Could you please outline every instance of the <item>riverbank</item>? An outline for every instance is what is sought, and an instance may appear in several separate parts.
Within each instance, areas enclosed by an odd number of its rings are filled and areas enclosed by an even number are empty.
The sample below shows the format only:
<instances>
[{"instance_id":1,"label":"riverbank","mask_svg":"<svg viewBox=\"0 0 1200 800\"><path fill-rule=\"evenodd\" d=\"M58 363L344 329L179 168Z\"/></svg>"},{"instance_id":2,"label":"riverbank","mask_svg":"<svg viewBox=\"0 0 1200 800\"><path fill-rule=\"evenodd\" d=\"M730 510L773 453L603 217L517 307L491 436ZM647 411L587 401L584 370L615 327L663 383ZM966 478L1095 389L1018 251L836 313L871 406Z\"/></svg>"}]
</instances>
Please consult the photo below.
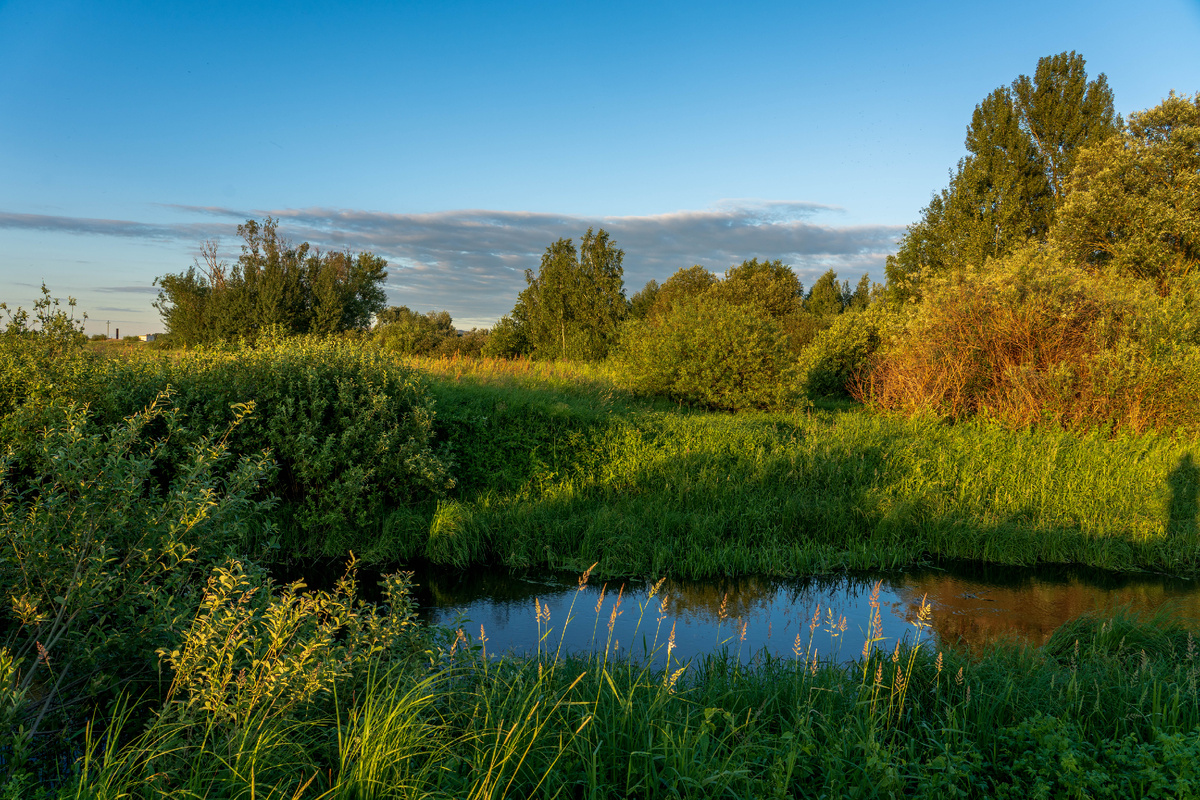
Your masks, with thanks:
<instances>
[{"instance_id":1,"label":"riverbank","mask_svg":"<svg viewBox=\"0 0 1200 800\"><path fill-rule=\"evenodd\" d=\"M188 728L157 722L117 750L94 744L80 774L59 796L318 797L824 797L1013 797L1044 796L1187 797L1194 791L1200 746L1197 646L1190 631L1162 616L1155 619L1082 619L1059 630L1043 648L998 645L976 654L876 641L869 655L845 669L815 659L800 640L792 658L760 660L748 666L721 654L650 670L615 657L610 649L589 657L494 658L466 635L430 641L426 656L372 677L356 697L340 697L331 710L299 720L275 720L264 714Z\"/></svg>"},{"instance_id":2,"label":"riverbank","mask_svg":"<svg viewBox=\"0 0 1200 800\"><path fill-rule=\"evenodd\" d=\"M1045 562L1196 573L1195 444L1165 436L1119 437L906 421L849 406L737 415L693 411L622 395L599 368L503 362L408 364L351 341L278 341L253 349L103 359L36 351L14 341L2 429L14 452L4 483L5 579L14 589L0 660L0 701L13 735L0 746L10 796L106 796L349 796L414 793L436 796L804 794L808 791L938 793L950 785L971 796L1070 790L1102 779L1135 795L1188 781L1198 712L1194 639L1182 619L1071 621L1039 649L1002 644L964 653L875 641L850 672L797 641L791 658L709 655L680 664L668 630L665 668L641 667L607 646L592 656L486 657L484 633L418 625L402 578L374 605L359 605L348 579L323 592L272 583L268 569L286 554L363 554L381 563L420 557L459 568L596 565L591 581L612 575L776 575L919 563L957 556L1014 564Z\"/></svg>"},{"instance_id":3,"label":"riverbank","mask_svg":"<svg viewBox=\"0 0 1200 800\"><path fill-rule=\"evenodd\" d=\"M1081 435L1050 428L1012 431L985 421L949 425L935 419L909 420L846 404L785 414L704 412L633 398L617 390L601 368L446 359L414 362L428 376L435 409L435 445L450 465L457 487L444 499L397 509L357 541L329 543L297 534L296 549L333 556L349 547L369 560L394 561L417 556L459 567L488 564L582 570L595 562L597 575L705 577L747 575L790 575L899 567L962 558L1008 565L1078 564L1108 569L1200 574L1200 533L1197 528L1200 450L1195 442L1157 434L1112 436L1103 430Z\"/></svg>"}]
</instances>

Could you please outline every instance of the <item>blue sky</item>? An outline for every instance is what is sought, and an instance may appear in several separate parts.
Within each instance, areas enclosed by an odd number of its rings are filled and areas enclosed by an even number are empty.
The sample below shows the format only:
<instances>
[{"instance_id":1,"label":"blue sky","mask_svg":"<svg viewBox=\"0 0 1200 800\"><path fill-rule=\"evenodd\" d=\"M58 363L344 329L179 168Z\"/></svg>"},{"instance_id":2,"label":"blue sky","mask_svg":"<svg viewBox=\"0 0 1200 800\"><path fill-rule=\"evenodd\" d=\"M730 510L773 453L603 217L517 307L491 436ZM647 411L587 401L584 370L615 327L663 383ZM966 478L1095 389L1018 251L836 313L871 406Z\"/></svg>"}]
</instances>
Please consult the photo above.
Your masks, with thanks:
<instances>
[{"instance_id":1,"label":"blue sky","mask_svg":"<svg viewBox=\"0 0 1200 800\"><path fill-rule=\"evenodd\" d=\"M1200 91L1200 1L1033 3L465 3L143 3L0 0L0 301L29 306L42 282L88 311L90 333L120 326L123 334L160 330L152 280L188 268L204 239L217 238L230 257L237 255L237 222L274 214L284 235L329 249L370 250L390 260L389 299L419 310L448 309L459 326L486 325L510 310L530 268L553 239L604 226L624 250L627 291L697 262L719 272L748 257L783 258L807 284L831 266L852 283L865 271L881 281L883 260L959 158L972 109L989 91L1035 69L1038 57L1074 49L1087 59L1089 76L1105 72L1123 114L1156 104L1169 90Z\"/></svg>"}]
</instances>

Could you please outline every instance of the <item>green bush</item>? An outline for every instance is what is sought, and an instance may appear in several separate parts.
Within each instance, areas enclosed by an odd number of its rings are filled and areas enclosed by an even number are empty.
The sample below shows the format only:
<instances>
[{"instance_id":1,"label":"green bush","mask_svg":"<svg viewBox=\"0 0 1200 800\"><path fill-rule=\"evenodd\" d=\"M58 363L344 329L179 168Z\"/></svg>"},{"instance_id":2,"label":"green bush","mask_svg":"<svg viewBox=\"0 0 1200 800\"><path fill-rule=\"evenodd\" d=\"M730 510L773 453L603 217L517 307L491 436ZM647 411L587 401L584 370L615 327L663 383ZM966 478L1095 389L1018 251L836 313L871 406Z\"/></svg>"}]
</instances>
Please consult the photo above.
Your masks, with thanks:
<instances>
[{"instance_id":1,"label":"green bush","mask_svg":"<svg viewBox=\"0 0 1200 800\"><path fill-rule=\"evenodd\" d=\"M834 317L831 325L817 334L799 356L797 368L797 383L810 397L850 395L852 383L861 371L868 366L881 341L881 331L886 325L889 312L883 304L877 304L864 312L848 312Z\"/></svg>"},{"instance_id":2,"label":"green bush","mask_svg":"<svg viewBox=\"0 0 1200 800\"><path fill-rule=\"evenodd\" d=\"M510 358L526 355L530 352L531 348L524 326L508 316L500 318L490 331L482 347L481 354L488 357Z\"/></svg>"},{"instance_id":3,"label":"green bush","mask_svg":"<svg viewBox=\"0 0 1200 800\"><path fill-rule=\"evenodd\" d=\"M402 306L389 308L379 314L377 327L372 334L386 351L408 356L432 355L458 338L450 313L433 311L421 314Z\"/></svg>"},{"instance_id":4,"label":"green bush","mask_svg":"<svg viewBox=\"0 0 1200 800\"><path fill-rule=\"evenodd\" d=\"M625 324L616 356L619 383L640 394L665 396L680 402L728 410L780 407L794 398L786 375L790 360L785 339L776 322L756 316L750 309L710 295L677 301L654 320L631 320Z\"/></svg>"},{"instance_id":5,"label":"green bush","mask_svg":"<svg viewBox=\"0 0 1200 800\"><path fill-rule=\"evenodd\" d=\"M366 343L328 338L266 339L253 348L190 351L175 358L111 360L104 394L95 404L110 414L121 415L144 404L166 386L174 387L174 401L187 423L182 442L226 425L234 403L255 402L257 413L230 435L229 445L234 453L245 454L269 449L280 468L269 489L283 501L285 532L302 531L309 545L343 553L342 537L380 526L388 508L421 498L438 496L453 484L445 465L432 449L433 402L419 373L387 353Z\"/></svg>"},{"instance_id":6,"label":"green bush","mask_svg":"<svg viewBox=\"0 0 1200 800\"><path fill-rule=\"evenodd\" d=\"M147 682L155 672L154 648L168 646L197 598L196 583L214 561L246 543L250 530L269 504L256 498L272 467L262 452L233 462L224 443L229 434L198 439L183 456L167 486L160 485L166 442L182 430L181 419L163 396L117 425L100 430L80 405L55 406L58 420L41 433L30 464L33 478L17 480L0 470L0 586L4 586L4 627L8 634L0 651L0 725L11 725L16 737L5 747L0 744L0 763L19 766L23 759L65 741L87 715L87 707L110 699L133 681ZM244 420L249 407L240 407L232 428ZM159 438L147 434L156 424L165 432ZM44 735L58 725L61 736Z\"/></svg>"}]
</instances>

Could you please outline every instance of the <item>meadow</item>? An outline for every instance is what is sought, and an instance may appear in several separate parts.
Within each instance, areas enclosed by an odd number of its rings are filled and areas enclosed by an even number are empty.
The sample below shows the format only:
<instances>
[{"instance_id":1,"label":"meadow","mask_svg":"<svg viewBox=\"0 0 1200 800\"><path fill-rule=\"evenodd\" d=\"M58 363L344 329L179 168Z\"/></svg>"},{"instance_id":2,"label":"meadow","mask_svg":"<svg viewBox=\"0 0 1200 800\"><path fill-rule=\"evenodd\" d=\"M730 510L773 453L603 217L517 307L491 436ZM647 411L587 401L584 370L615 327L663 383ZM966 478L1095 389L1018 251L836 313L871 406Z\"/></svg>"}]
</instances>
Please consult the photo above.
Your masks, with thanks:
<instances>
[{"instance_id":1,"label":"meadow","mask_svg":"<svg viewBox=\"0 0 1200 800\"><path fill-rule=\"evenodd\" d=\"M922 620L906 642L874 641L850 667L814 655L812 640L796 642L794 658L741 661L734 638L715 642L712 655L687 664L670 661L670 633L655 642L668 653L667 669L650 669L612 652L566 655L553 646L565 620L538 619L546 645L536 658L495 654L468 631L425 628L413 616L403 564L419 558L470 570L497 567L574 569L583 581L618 575L703 577L897 567L961 557L1010 564L1052 562L1197 574L1196 441L1166 434L1088 433L894 416L843 401L786 412L712 412L630 395L604 365L454 358L414 360L390 356L359 340L288 340L163 355L142 347L107 355L6 344L0 427L6 445L1 572L10 589L0 659L3 713L12 736L0 746L4 797L383 797L1107 796L1185 796L1195 792L1200 663L1190 621L1168 615L1075 620L1039 648L1002 643L977 652L931 649ZM379 607L359 602L352 572L327 592L276 583L271 572L294 554L349 556L395 567ZM847 621L813 619L809 635L835 637ZM607 626L580 608L572 624Z\"/></svg>"},{"instance_id":2,"label":"meadow","mask_svg":"<svg viewBox=\"0 0 1200 800\"><path fill-rule=\"evenodd\" d=\"M623 394L604 367L480 359L427 359L411 362L427 375L436 406L435 435L457 479L456 491L441 500L395 513L384 522L383 537L354 551L383 558L422 555L440 563L583 569L595 562L600 575L669 575L693 578L743 574L787 575L847 569L894 568L948 557L1008 564L1073 563L1120 570L1152 570L1194 575L1200 567L1195 503L1200 484L1196 440L1160 434L1115 435L1100 428L1082 435L1048 427L1015 430L984 420L957 423L877 413L858 404L833 402L791 413L700 411Z\"/></svg>"}]
</instances>

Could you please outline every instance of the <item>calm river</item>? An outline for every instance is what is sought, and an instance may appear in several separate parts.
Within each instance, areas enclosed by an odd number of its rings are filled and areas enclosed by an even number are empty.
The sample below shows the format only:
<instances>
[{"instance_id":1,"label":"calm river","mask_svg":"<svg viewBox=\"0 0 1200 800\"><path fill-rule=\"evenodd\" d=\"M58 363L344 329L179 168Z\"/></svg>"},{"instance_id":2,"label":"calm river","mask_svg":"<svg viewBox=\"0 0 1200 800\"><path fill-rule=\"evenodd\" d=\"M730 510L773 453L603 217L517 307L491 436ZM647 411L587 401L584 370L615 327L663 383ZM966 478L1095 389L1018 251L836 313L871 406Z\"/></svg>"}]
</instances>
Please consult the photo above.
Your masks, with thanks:
<instances>
[{"instance_id":1,"label":"calm river","mask_svg":"<svg viewBox=\"0 0 1200 800\"><path fill-rule=\"evenodd\" d=\"M765 649L778 658L817 656L848 661L858 656L870 631L873 607L878 609L880 646L891 649L897 640L917 636L937 647L981 644L1004 636L1040 645L1062 623L1084 613L1126 607L1144 612L1169 604L1174 613L1200 620L1200 586L1197 581L1163 576L1109 574L1070 569L1017 569L961 565L945 569L819 576L797 579L747 578L696 582L665 579L656 589L651 581L590 579L581 589L577 575L507 573L492 569L463 573L429 569L418 571L416 595L423 620L461 628L491 653L548 651L613 653L641 658L657 649L660 663L673 629L672 660L687 659L724 648L745 661ZM928 608L924 624L919 624L923 602Z\"/></svg>"}]
</instances>

